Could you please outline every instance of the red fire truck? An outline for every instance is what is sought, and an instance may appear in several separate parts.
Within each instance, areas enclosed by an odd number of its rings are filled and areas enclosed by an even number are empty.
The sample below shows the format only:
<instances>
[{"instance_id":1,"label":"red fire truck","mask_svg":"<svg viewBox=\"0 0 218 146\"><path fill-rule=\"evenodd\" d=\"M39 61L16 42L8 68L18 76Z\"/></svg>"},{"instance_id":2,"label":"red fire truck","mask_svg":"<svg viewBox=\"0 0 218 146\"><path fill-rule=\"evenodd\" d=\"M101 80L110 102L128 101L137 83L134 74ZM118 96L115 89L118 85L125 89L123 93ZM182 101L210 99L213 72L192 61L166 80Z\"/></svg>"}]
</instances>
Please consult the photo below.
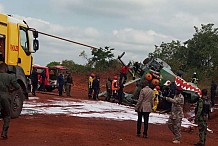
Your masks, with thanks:
<instances>
[{"instance_id":1,"label":"red fire truck","mask_svg":"<svg viewBox=\"0 0 218 146\"><path fill-rule=\"evenodd\" d=\"M38 75L38 82L39 80L38 84L39 82L38 87L39 90L40 88L40 86L42 82L41 74L44 70L46 75L45 82L45 87L46 91L51 91L55 89L56 88L56 84L53 84L50 80L50 72L48 67L44 66L37 65L33 65L33 68L36 68Z\"/></svg>"}]
</instances>

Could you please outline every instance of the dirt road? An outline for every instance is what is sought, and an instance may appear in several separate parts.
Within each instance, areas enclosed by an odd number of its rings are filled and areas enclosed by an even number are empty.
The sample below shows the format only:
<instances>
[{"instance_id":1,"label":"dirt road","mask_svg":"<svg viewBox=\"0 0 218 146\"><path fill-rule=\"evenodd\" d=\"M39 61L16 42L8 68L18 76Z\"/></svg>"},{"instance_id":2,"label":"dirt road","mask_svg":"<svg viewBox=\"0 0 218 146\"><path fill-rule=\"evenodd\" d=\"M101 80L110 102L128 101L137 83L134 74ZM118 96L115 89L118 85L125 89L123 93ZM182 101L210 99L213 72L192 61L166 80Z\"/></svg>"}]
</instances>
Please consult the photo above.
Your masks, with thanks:
<instances>
[{"instance_id":1,"label":"dirt road","mask_svg":"<svg viewBox=\"0 0 218 146\"><path fill-rule=\"evenodd\" d=\"M0 146L61 146L59 145L68 146L105 146L103 145L112 146L130 146L137 145L144 146L142 145L164 146L168 146L175 145L171 143L172 139L172 135L169 131L166 125L159 125L149 124L149 134L147 139L136 137L136 121L123 121L111 120L99 118L83 118L61 114L53 114L47 115L32 112L32 113L22 115L18 118L11 121L11 126L9 132L9 139L0 141ZM218 137L217 122L217 114L214 113L209 123L209 128L215 132L213 133L208 133L207 141L207 145L218 145L217 135ZM197 129L190 131L187 129L183 129L182 134L183 136L181 146L193 145L194 142L198 140ZM37 93L39 98L37 101L41 103L49 103L53 99L57 100L57 97L50 95L41 94ZM55 108L57 106L51 105Z\"/></svg>"},{"instance_id":2,"label":"dirt road","mask_svg":"<svg viewBox=\"0 0 218 146\"><path fill-rule=\"evenodd\" d=\"M11 121L8 140L0 140L0 146L137 146L173 146L172 141L172 135L168 129L166 124L149 124L148 138L146 139L136 136L136 121L132 120L116 120L98 117L99 118L83 117L79 117L63 113L55 113L57 109L61 107L65 111L69 111L69 108L59 104L59 101L66 100L65 105L69 100L73 100L74 104L78 104L77 110L83 101L78 102L74 99L87 99L87 93L85 89L81 90L81 88L73 87L73 95L70 99L65 96L61 97L37 93L37 100L27 101L29 104L25 106L27 112L24 111L20 117ZM217 108L213 114L212 112L211 119L208 123L208 127L213 130L213 134L208 132L206 146L214 146L218 145L218 112ZM180 146L184 146L193 145L198 139L198 130L193 128L193 130L182 128L182 141ZM29 110L28 114L28 109L31 104L29 103L34 103L34 106L41 109L40 111ZM42 114L47 112L45 107L49 107L52 107L52 114ZM71 109L75 105L70 105ZM57 101L55 104L51 101ZM2 120L0 124L2 127ZM92 115L92 112L88 113Z\"/></svg>"}]
</instances>

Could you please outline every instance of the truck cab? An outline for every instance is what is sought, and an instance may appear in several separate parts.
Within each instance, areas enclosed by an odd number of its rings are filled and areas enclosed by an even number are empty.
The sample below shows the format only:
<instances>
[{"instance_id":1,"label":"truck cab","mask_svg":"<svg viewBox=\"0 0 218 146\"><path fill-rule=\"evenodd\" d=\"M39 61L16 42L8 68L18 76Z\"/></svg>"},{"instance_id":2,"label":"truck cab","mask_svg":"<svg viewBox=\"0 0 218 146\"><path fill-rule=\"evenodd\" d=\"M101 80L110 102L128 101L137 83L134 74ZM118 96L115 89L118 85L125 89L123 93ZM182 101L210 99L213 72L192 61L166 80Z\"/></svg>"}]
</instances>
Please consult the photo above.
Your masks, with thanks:
<instances>
[{"instance_id":1,"label":"truck cab","mask_svg":"<svg viewBox=\"0 0 218 146\"><path fill-rule=\"evenodd\" d=\"M39 48L39 43L37 39L38 35L38 32L33 29L29 28L27 24L23 21L16 19L11 16L3 14L0 14L0 63L5 63L10 67L8 68L9 72L7 73L15 74L18 82L22 88L23 92L22 93L14 92L12 95L12 108L11 114L13 119L19 116L21 112L22 108L23 100L28 97L28 79L31 73L32 63L33 58L32 57L32 53L36 52ZM29 31L32 31L34 40L33 41L33 48L32 50Z\"/></svg>"}]
</instances>

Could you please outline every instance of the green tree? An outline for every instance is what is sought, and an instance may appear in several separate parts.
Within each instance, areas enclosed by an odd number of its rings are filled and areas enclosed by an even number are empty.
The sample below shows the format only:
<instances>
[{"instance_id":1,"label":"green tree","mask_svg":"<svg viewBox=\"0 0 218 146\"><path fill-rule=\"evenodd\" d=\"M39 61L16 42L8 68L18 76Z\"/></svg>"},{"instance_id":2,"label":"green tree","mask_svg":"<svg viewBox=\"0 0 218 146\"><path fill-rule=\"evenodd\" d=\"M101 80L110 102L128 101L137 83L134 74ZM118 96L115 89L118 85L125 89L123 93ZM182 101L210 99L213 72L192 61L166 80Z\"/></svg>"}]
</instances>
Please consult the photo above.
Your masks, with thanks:
<instances>
[{"instance_id":1,"label":"green tree","mask_svg":"<svg viewBox=\"0 0 218 146\"><path fill-rule=\"evenodd\" d=\"M189 66L194 67L201 68L201 70L206 70L211 69L210 68L218 65L218 58L217 60L218 54L217 50L218 48L218 29L213 27L214 24L210 24L204 25L202 23L201 28L201 29L196 28L198 27L194 27L196 32L195 33L193 36L193 38L188 40L186 43L189 50L188 57L188 62L187 62Z\"/></svg>"},{"instance_id":2,"label":"green tree","mask_svg":"<svg viewBox=\"0 0 218 146\"><path fill-rule=\"evenodd\" d=\"M58 62L54 61L49 63L45 66L50 67L58 65L61 65L60 62Z\"/></svg>"},{"instance_id":3,"label":"green tree","mask_svg":"<svg viewBox=\"0 0 218 146\"><path fill-rule=\"evenodd\" d=\"M163 60L169 64L172 68L175 71L180 70L184 70L186 63L186 59L187 57L186 52L187 48L183 45L182 45L180 41L175 41L173 40L172 42L168 43L161 42L163 43L159 46L155 46L154 57L157 57Z\"/></svg>"},{"instance_id":4,"label":"green tree","mask_svg":"<svg viewBox=\"0 0 218 146\"><path fill-rule=\"evenodd\" d=\"M82 57L88 61L89 61L89 59L87 55L84 50L80 53L80 55L78 56Z\"/></svg>"},{"instance_id":5,"label":"green tree","mask_svg":"<svg viewBox=\"0 0 218 146\"><path fill-rule=\"evenodd\" d=\"M88 58L85 52L86 51L82 51L79 56L83 57L84 58L88 61L87 65L90 67L95 66L95 68L99 69L106 68L113 64L114 60L114 54L111 52L115 49L111 48L110 48L106 46L105 48L101 48L97 49L93 48L91 52L92 57L90 58Z\"/></svg>"},{"instance_id":6,"label":"green tree","mask_svg":"<svg viewBox=\"0 0 218 146\"><path fill-rule=\"evenodd\" d=\"M75 65L75 62L72 60L63 60L61 65L66 67L70 69L71 71Z\"/></svg>"},{"instance_id":7,"label":"green tree","mask_svg":"<svg viewBox=\"0 0 218 146\"><path fill-rule=\"evenodd\" d=\"M216 76L215 72L218 71L218 28L213 28L214 24L210 24L204 25L202 24L200 30L198 27L194 26L195 32L192 38L182 43L179 41L173 41L169 43L164 43L164 42L159 46L155 46L154 56L160 58L168 63L174 71L179 70L181 70L189 74L189 79L193 72L197 72L200 78L206 78L212 76Z\"/></svg>"}]
</instances>

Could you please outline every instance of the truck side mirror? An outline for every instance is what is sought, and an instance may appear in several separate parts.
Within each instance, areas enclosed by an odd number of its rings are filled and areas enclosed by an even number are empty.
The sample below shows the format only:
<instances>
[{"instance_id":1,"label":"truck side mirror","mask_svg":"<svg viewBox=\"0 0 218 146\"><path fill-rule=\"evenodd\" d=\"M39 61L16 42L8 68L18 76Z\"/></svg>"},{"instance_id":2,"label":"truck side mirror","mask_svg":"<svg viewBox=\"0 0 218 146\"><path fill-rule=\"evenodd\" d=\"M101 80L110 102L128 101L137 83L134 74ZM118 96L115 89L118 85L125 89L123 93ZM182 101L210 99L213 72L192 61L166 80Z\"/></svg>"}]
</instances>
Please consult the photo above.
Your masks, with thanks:
<instances>
[{"instance_id":1,"label":"truck side mirror","mask_svg":"<svg viewBox=\"0 0 218 146\"><path fill-rule=\"evenodd\" d=\"M37 50L39 50L39 41L36 39L34 39L33 42L33 49L36 53Z\"/></svg>"},{"instance_id":2,"label":"truck side mirror","mask_svg":"<svg viewBox=\"0 0 218 146\"><path fill-rule=\"evenodd\" d=\"M38 31L34 30L33 32L33 36L34 38L38 38Z\"/></svg>"}]
</instances>

